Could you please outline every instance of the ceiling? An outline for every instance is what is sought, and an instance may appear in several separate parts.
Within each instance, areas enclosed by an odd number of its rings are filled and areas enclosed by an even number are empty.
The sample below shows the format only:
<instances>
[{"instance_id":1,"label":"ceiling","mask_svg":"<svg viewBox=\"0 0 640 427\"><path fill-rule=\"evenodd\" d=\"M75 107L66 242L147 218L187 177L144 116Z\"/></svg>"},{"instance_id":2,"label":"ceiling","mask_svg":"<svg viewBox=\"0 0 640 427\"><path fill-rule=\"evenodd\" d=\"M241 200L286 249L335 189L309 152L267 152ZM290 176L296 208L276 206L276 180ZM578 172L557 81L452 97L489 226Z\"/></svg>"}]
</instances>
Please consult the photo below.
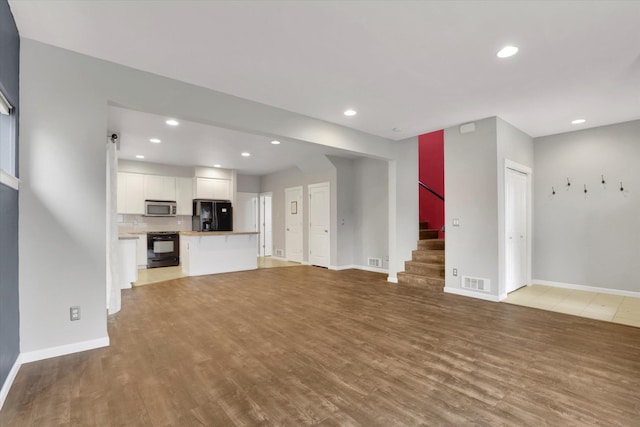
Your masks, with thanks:
<instances>
[{"instance_id":1,"label":"ceiling","mask_svg":"<svg viewBox=\"0 0 640 427\"><path fill-rule=\"evenodd\" d=\"M236 170L239 174L254 175L264 175L296 166L303 167L311 160L323 155L330 155L348 158L359 157L350 152L325 146L284 139L279 139L280 144L272 145L272 138L181 120L177 126L170 126L166 124L167 117L132 110L114 106L108 106L108 129L118 131L120 142L119 158L124 159L190 167L219 165L223 168ZM242 157L241 152L251 153L250 157ZM160 139L160 143L150 142L152 138ZM144 159L135 158L143 154Z\"/></svg>"},{"instance_id":2,"label":"ceiling","mask_svg":"<svg viewBox=\"0 0 640 427\"><path fill-rule=\"evenodd\" d=\"M93 56L396 140L477 119L497 115L534 137L640 118L640 1L199 1L10 1L21 36ZM507 59L496 58L496 52L508 43L519 47L519 54ZM355 108L357 116L344 117L344 109ZM569 123L577 117L587 121L577 126Z\"/></svg>"}]
</instances>

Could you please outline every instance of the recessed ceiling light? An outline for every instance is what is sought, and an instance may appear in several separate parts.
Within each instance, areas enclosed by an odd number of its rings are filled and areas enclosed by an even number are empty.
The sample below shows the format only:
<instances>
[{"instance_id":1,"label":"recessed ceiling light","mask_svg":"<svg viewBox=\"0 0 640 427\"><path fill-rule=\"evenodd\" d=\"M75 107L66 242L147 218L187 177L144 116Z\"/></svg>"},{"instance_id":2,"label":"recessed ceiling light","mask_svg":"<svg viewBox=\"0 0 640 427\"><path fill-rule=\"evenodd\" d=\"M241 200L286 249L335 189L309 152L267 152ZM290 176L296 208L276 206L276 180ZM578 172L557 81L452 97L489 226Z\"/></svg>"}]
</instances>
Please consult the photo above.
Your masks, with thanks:
<instances>
[{"instance_id":1,"label":"recessed ceiling light","mask_svg":"<svg viewBox=\"0 0 640 427\"><path fill-rule=\"evenodd\" d=\"M500 58L505 58L510 57L514 55L518 52L518 48L514 46L506 46L498 52L497 55Z\"/></svg>"},{"instance_id":2,"label":"recessed ceiling light","mask_svg":"<svg viewBox=\"0 0 640 427\"><path fill-rule=\"evenodd\" d=\"M352 109L347 109L349 110L344 111L344 115L347 116L354 116L358 113L356 111Z\"/></svg>"},{"instance_id":3,"label":"recessed ceiling light","mask_svg":"<svg viewBox=\"0 0 640 427\"><path fill-rule=\"evenodd\" d=\"M581 124L586 122L586 120L584 119L576 119L572 121L571 124Z\"/></svg>"},{"instance_id":4,"label":"recessed ceiling light","mask_svg":"<svg viewBox=\"0 0 640 427\"><path fill-rule=\"evenodd\" d=\"M240 154L244 157L249 157L251 154L248 152L243 152Z\"/></svg>"},{"instance_id":5,"label":"recessed ceiling light","mask_svg":"<svg viewBox=\"0 0 640 427\"><path fill-rule=\"evenodd\" d=\"M272 143L270 144L276 145L280 144L280 141L276 140L274 140L270 142Z\"/></svg>"},{"instance_id":6,"label":"recessed ceiling light","mask_svg":"<svg viewBox=\"0 0 640 427\"><path fill-rule=\"evenodd\" d=\"M135 157L139 159L143 159L146 157L143 155L136 155Z\"/></svg>"},{"instance_id":7,"label":"recessed ceiling light","mask_svg":"<svg viewBox=\"0 0 640 427\"><path fill-rule=\"evenodd\" d=\"M220 164L214 164L213 167L218 168L222 167L221 166Z\"/></svg>"},{"instance_id":8,"label":"recessed ceiling light","mask_svg":"<svg viewBox=\"0 0 640 427\"><path fill-rule=\"evenodd\" d=\"M179 122L177 120L173 119L168 119L167 121L166 119L166 124L171 126L175 126L179 125Z\"/></svg>"},{"instance_id":9,"label":"recessed ceiling light","mask_svg":"<svg viewBox=\"0 0 640 427\"><path fill-rule=\"evenodd\" d=\"M151 138L149 141L153 143L161 143L161 140L157 138Z\"/></svg>"}]
</instances>

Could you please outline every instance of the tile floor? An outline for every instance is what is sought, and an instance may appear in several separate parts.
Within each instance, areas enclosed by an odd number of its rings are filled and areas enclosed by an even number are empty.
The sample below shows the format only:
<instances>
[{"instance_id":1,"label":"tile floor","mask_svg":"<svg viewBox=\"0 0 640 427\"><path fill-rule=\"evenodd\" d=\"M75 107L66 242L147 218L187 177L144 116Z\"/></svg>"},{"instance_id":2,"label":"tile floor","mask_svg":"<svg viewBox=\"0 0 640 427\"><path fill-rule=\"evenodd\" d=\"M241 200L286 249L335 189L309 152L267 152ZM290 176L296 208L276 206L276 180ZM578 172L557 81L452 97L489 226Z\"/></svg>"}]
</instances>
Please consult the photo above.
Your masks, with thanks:
<instances>
[{"instance_id":1,"label":"tile floor","mask_svg":"<svg viewBox=\"0 0 640 427\"><path fill-rule=\"evenodd\" d=\"M167 267L138 270L138 280L132 286L141 286L174 279L186 276L179 265L173 267ZM282 267L299 266L299 263L285 261L274 259L270 257L258 257L258 268L267 268Z\"/></svg>"},{"instance_id":2,"label":"tile floor","mask_svg":"<svg viewBox=\"0 0 640 427\"><path fill-rule=\"evenodd\" d=\"M503 302L573 315L640 327L640 298L627 297L623 296L537 285L532 285L521 288L509 294Z\"/></svg>"}]
</instances>

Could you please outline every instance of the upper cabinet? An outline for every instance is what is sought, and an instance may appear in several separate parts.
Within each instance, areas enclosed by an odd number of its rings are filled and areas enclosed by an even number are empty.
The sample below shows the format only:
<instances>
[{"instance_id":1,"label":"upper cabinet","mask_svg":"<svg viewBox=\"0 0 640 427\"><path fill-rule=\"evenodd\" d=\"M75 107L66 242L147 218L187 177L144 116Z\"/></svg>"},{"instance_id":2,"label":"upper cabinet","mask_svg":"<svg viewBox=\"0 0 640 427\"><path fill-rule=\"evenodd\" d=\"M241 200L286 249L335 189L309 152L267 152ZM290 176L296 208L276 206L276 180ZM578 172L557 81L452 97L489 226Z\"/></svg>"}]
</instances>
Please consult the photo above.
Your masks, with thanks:
<instances>
[{"instance_id":1,"label":"upper cabinet","mask_svg":"<svg viewBox=\"0 0 640 427\"><path fill-rule=\"evenodd\" d=\"M144 200L169 200L176 201L176 178L172 177L153 175L144 175Z\"/></svg>"},{"instance_id":2,"label":"upper cabinet","mask_svg":"<svg viewBox=\"0 0 640 427\"><path fill-rule=\"evenodd\" d=\"M186 215L191 216L192 214L193 187L193 178L175 177L176 183L176 193L177 211L177 215Z\"/></svg>"},{"instance_id":3,"label":"upper cabinet","mask_svg":"<svg viewBox=\"0 0 640 427\"><path fill-rule=\"evenodd\" d=\"M125 214L144 214L144 175L129 173L118 173L117 206L118 213Z\"/></svg>"},{"instance_id":4,"label":"upper cabinet","mask_svg":"<svg viewBox=\"0 0 640 427\"><path fill-rule=\"evenodd\" d=\"M195 179L195 199L214 199L231 200L231 181L227 179L211 178L203 178L199 177Z\"/></svg>"}]
</instances>

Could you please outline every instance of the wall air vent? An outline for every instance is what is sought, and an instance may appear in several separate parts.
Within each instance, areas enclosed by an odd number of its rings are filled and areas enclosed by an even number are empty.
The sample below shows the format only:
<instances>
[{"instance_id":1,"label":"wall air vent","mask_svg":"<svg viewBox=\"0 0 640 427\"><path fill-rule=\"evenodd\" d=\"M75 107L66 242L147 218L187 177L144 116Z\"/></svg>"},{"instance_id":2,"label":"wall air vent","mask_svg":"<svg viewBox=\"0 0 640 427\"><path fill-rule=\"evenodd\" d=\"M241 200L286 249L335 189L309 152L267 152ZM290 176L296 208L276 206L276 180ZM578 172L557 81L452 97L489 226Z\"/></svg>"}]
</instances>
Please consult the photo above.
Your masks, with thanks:
<instances>
[{"instance_id":1,"label":"wall air vent","mask_svg":"<svg viewBox=\"0 0 640 427\"><path fill-rule=\"evenodd\" d=\"M368 259L367 257L367 265L370 267L382 268L382 260L379 258L373 258L369 257Z\"/></svg>"},{"instance_id":2,"label":"wall air vent","mask_svg":"<svg viewBox=\"0 0 640 427\"><path fill-rule=\"evenodd\" d=\"M490 292L490 281L489 279L469 277L470 276L462 276L462 288L471 290L475 291Z\"/></svg>"}]
</instances>

